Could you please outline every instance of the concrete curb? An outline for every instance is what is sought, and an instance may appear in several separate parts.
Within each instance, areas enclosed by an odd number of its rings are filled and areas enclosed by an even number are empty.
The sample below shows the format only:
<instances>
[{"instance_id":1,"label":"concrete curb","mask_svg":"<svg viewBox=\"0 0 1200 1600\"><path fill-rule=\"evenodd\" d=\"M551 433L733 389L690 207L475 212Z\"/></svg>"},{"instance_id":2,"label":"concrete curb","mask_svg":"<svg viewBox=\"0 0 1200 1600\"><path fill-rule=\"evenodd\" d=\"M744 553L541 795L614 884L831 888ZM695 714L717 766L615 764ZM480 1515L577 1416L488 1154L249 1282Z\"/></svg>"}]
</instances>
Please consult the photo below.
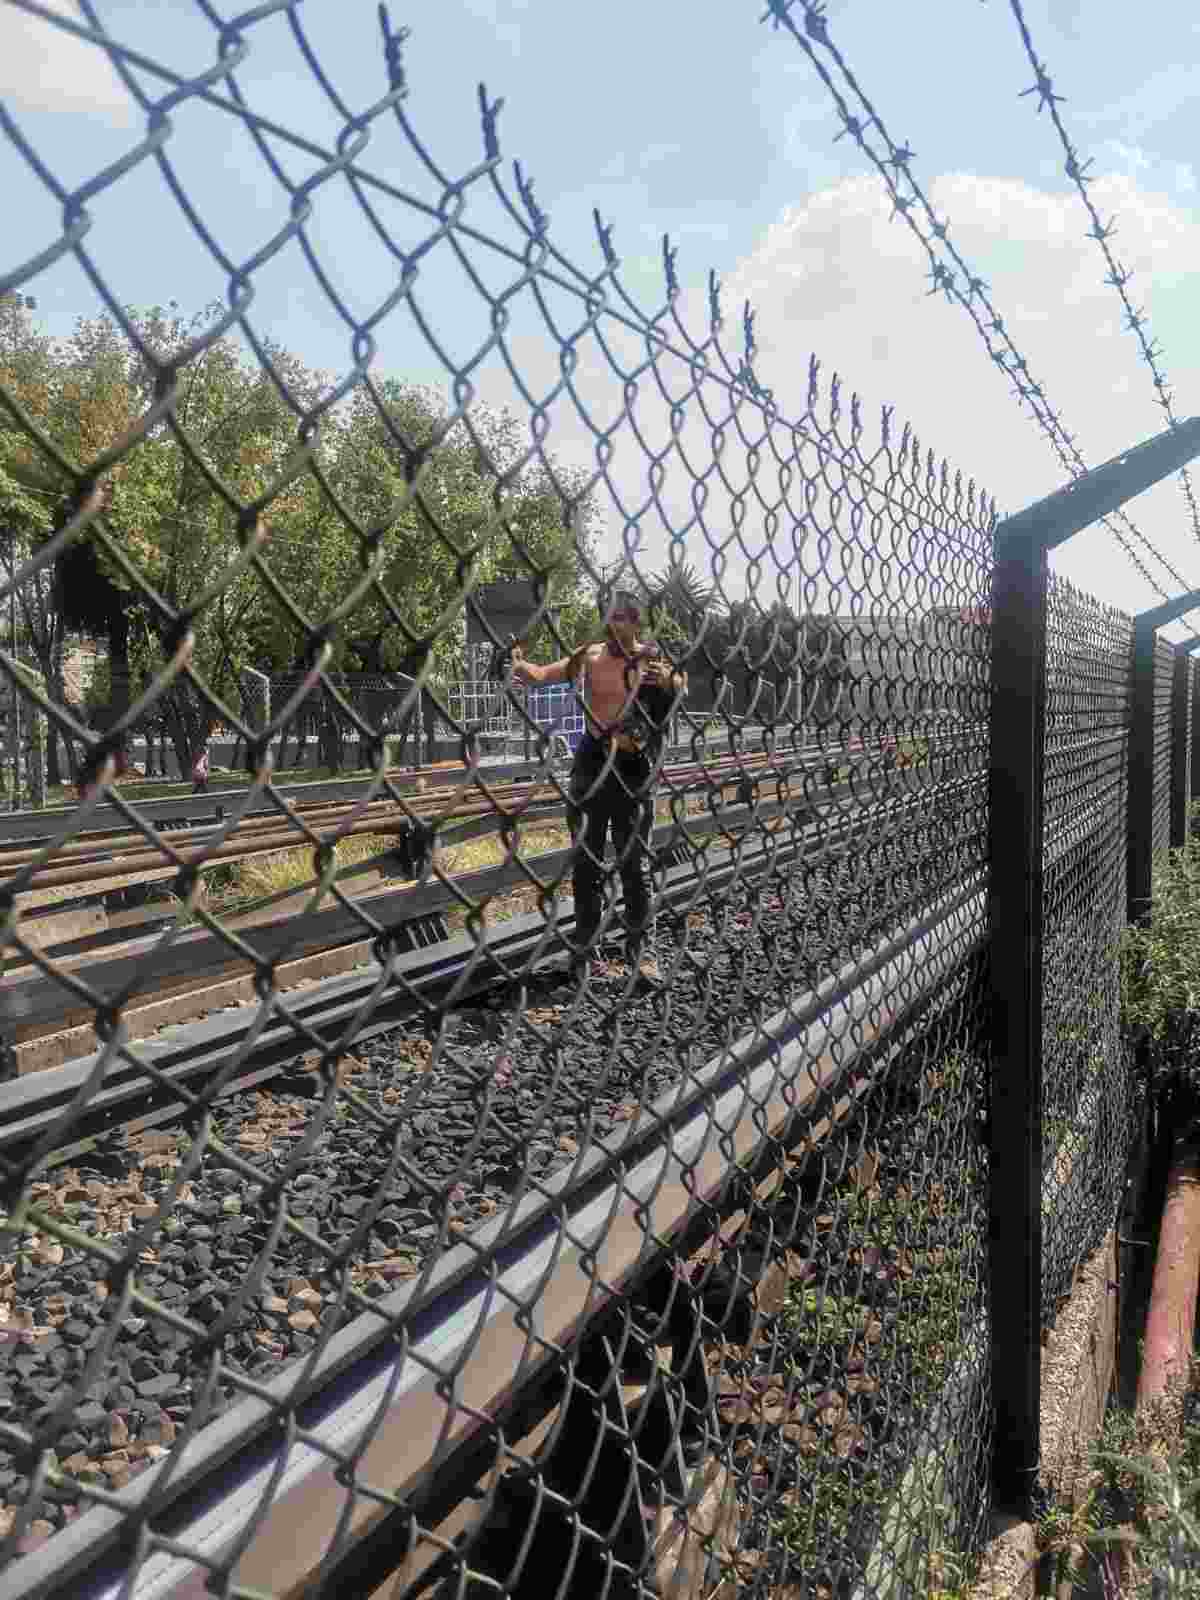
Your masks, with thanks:
<instances>
[{"instance_id":1,"label":"concrete curb","mask_svg":"<svg viewBox=\"0 0 1200 1600\"><path fill-rule=\"evenodd\" d=\"M1041 1380L1042 1480L1069 1504L1088 1487L1088 1459L1100 1432L1115 1367L1117 1324L1116 1266L1117 1232L1114 1228L1078 1273L1072 1291L1045 1340ZM968 1591L969 1600L1032 1600L1039 1592L1039 1547L1035 1524L1000 1516L993 1521L993 1535L986 1548L978 1578Z\"/></svg>"}]
</instances>

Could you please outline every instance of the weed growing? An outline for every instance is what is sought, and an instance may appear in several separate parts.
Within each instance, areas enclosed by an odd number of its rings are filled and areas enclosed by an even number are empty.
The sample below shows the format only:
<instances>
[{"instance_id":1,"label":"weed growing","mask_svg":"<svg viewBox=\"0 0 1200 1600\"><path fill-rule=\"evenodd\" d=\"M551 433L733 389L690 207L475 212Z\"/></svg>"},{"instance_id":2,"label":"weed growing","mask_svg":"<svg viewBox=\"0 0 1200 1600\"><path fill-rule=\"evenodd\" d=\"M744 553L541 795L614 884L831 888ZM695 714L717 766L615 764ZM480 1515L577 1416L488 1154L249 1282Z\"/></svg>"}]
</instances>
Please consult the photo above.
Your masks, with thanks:
<instances>
[{"instance_id":1,"label":"weed growing","mask_svg":"<svg viewBox=\"0 0 1200 1600\"><path fill-rule=\"evenodd\" d=\"M968 1580L982 1537L982 1510L963 1501L961 1484L978 1480L985 1467L972 1455L982 1434L984 1351L985 1153L971 1112L949 1118L946 1107L982 1104L981 1064L971 1056L937 1052L926 1039L852 1128L797 1183L797 1227L788 1229L787 1288L777 1313L765 1320L752 1356L768 1388L753 1402L742 1389L723 1404L725 1420L739 1425L731 1453L755 1478L771 1461L770 1491L752 1509L748 1545L778 1578L781 1592L831 1600L854 1593L899 1592L951 1600ZM789 1211L786 1184L771 1214Z\"/></svg>"},{"instance_id":2,"label":"weed growing","mask_svg":"<svg viewBox=\"0 0 1200 1600\"><path fill-rule=\"evenodd\" d=\"M1099 1441L1076 1481L1082 1486L1073 1505L1051 1504L1037 1524L1039 1553L1049 1566L1051 1581L1085 1595L1104 1596L1106 1600L1200 1600L1200 1362L1194 1361L1190 1375L1161 1401L1137 1414L1121 1409L1110 1410Z\"/></svg>"},{"instance_id":3,"label":"weed growing","mask_svg":"<svg viewBox=\"0 0 1200 1600\"><path fill-rule=\"evenodd\" d=\"M1145 1032L1151 1040L1156 1088L1170 1079L1181 1079L1196 1101L1200 1101L1200 1056L1194 1046L1200 1003L1200 837L1191 832L1183 848L1162 853L1154 866L1152 913L1147 925L1126 929L1121 951L1122 1007L1127 1025ZM1193 806L1193 828L1200 809Z\"/></svg>"}]
</instances>

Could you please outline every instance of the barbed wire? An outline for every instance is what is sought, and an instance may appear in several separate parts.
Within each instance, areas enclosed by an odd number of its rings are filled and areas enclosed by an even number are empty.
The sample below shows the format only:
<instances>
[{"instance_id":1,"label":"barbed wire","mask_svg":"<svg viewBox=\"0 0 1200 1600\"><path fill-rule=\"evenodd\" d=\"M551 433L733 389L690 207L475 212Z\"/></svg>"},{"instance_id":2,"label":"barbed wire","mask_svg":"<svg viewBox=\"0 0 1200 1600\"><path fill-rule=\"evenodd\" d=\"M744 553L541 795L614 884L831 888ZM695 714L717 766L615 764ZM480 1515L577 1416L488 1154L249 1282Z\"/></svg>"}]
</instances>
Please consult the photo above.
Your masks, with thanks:
<instances>
[{"instance_id":1,"label":"barbed wire","mask_svg":"<svg viewBox=\"0 0 1200 1600\"><path fill-rule=\"evenodd\" d=\"M950 303L959 305L971 319L994 365L1009 378L1019 403L1027 406L1072 480L1087 472L1087 463L1059 413L1051 407L1044 384L1032 376L1028 363L992 299L987 285L949 238L950 220L939 219L921 183L910 170L916 151L893 140L882 118L830 35L823 0L768 0L762 19L788 31L802 48L833 99L844 127L835 142L849 134L882 178L893 203L893 216L901 217L924 249L930 264L931 295L944 294ZM1185 591L1194 588L1123 510L1101 519L1142 577L1162 599L1171 598L1116 524L1120 523ZM825 47L866 116L856 116L813 45L813 40ZM867 130L874 125L888 152L882 156L867 139ZM931 237L924 232L913 213L915 208L927 218ZM798 27L792 14L798 4L803 13L803 29ZM912 192L902 195L897 181L902 174ZM943 258L942 252L953 262L957 274Z\"/></svg>"},{"instance_id":2,"label":"barbed wire","mask_svg":"<svg viewBox=\"0 0 1200 1600\"><path fill-rule=\"evenodd\" d=\"M1094 160L1082 161L1058 108L1065 97L1056 93L1044 60L1038 57L1020 0L1010 0L1010 7L1016 21L1028 59L1035 72L1035 84L1022 92L1020 98L1036 96L1036 114L1047 111L1065 152L1064 170L1076 189L1092 223L1086 235L1095 240L1109 271L1104 281L1114 287L1124 309L1126 326L1136 339L1143 359L1149 368L1156 393L1154 402L1162 411L1170 427L1178 427L1170 385L1163 364L1163 353L1157 339L1151 339L1144 308L1135 308L1127 289L1133 274L1116 256L1110 244L1115 230L1115 217L1104 223L1087 189L1094 179L1087 174ZM1200 543L1200 512L1188 467L1181 467L1179 477L1195 536Z\"/></svg>"}]
</instances>

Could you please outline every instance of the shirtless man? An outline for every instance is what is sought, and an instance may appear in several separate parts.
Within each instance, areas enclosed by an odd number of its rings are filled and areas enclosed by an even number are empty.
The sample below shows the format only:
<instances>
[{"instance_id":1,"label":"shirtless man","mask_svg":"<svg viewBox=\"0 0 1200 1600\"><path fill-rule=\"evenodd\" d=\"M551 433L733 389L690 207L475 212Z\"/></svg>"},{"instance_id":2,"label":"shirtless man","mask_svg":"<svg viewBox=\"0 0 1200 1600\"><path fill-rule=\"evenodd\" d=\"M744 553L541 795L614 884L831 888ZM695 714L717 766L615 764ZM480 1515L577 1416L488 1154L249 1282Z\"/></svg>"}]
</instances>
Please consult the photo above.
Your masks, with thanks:
<instances>
[{"instance_id":1,"label":"shirtless man","mask_svg":"<svg viewBox=\"0 0 1200 1600\"><path fill-rule=\"evenodd\" d=\"M583 704L588 728L576 752L570 780L570 824L576 849L573 871L576 923L575 969L581 968L592 951L602 918L605 850L610 827L624 893L627 956L642 978L652 982L659 976L649 945L652 939L649 841L654 819L653 781L671 710L686 688L686 677L660 658L656 647L638 640L642 611L636 593L617 590L606 623L606 641L581 647L569 657L543 666L525 660L517 647L513 653L513 676L534 687L572 681Z\"/></svg>"}]
</instances>

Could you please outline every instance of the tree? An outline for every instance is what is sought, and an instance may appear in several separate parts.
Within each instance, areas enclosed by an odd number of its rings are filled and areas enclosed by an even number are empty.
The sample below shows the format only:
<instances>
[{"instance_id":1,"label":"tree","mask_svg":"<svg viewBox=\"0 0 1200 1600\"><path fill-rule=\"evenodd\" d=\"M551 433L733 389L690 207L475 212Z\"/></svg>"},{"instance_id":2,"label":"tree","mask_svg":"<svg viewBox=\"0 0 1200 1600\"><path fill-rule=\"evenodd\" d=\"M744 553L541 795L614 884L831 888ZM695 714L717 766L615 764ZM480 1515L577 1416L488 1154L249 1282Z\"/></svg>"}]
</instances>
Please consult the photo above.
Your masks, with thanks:
<instances>
[{"instance_id":1,"label":"tree","mask_svg":"<svg viewBox=\"0 0 1200 1600\"><path fill-rule=\"evenodd\" d=\"M430 392L392 379L356 390L327 428L324 485L311 484L276 554L275 571L307 616L320 620L359 583L372 555L378 574L333 641L335 670L423 675L433 697L426 699L426 714L435 717L446 708L442 688L462 676L468 591L505 576L535 580L556 612L557 639L546 622L533 629L526 642L531 651L553 653L585 632L590 609L583 589L593 540L594 506L584 474L538 457L525 461L521 426L513 416L476 405L470 413L471 427L452 420ZM264 614L257 642L259 658L299 670L306 640L285 618ZM370 530L370 550L359 529Z\"/></svg>"},{"instance_id":2,"label":"tree","mask_svg":"<svg viewBox=\"0 0 1200 1600\"><path fill-rule=\"evenodd\" d=\"M328 640L333 670L425 672L437 682L456 675L466 589L511 568L542 581L570 627L579 609L595 514L586 479L531 450L515 418L476 405L467 421L450 418L428 392L392 379L372 379L320 414L333 384L274 341L261 345L267 363L247 361L231 332L190 353L221 307L184 319L177 306L127 313L134 341L108 316L79 321L71 338L56 342L37 332L25 304L4 302L0 382L78 470L131 433L158 398L158 374L177 366L180 380L173 415L159 421L113 466L103 521L124 561L115 561L94 527L62 553L42 589L46 626L36 648L47 667L65 626L85 629L109 640L110 722L159 671L178 616L187 615L194 638L194 671L213 696L236 707L242 667L276 672L305 667L315 638ZM12 418L0 418L0 510L32 548L61 523L70 482ZM155 704L185 770L217 718L213 705L186 680L176 679ZM259 570L239 563L239 510L260 501L268 538ZM201 602L211 582L226 573L218 594Z\"/></svg>"},{"instance_id":3,"label":"tree","mask_svg":"<svg viewBox=\"0 0 1200 1600\"><path fill-rule=\"evenodd\" d=\"M648 584L648 620L655 635L670 643L696 640L702 637L705 623L720 617L724 609L716 586L705 582L690 562L675 563L651 577Z\"/></svg>"},{"instance_id":4,"label":"tree","mask_svg":"<svg viewBox=\"0 0 1200 1600\"><path fill-rule=\"evenodd\" d=\"M850 678L849 645L844 628L835 617L809 614L798 619L797 648L801 704L797 713L798 719L806 723L826 724L836 716L843 703L846 686Z\"/></svg>"},{"instance_id":5,"label":"tree","mask_svg":"<svg viewBox=\"0 0 1200 1600\"><path fill-rule=\"evenodd\" d=\"M549 602L565 608L578 603L591 545L594 508L582 473L535 459L522 465L522 430L513 415L477 406L470 413L471 427L452 422L430 391L389 379L354 391L327 438L327 484L353 519L375 536L378 582L362 599L337 642L337 665L378 672L419 670L429 660L434 678L447 681L459 676L465 591L508 575L545 581ZM362 577L366 556L362 537L321 494L312 496L297 518L297 540L280 567L293 594L315 616L331 596L345 595ZM262 641L268 653L278 659L298 642L286 635ZM319 542L319 565L312 557Z\"/></svg>"},{"instance_id":6,"label":"tree","mask_svg":"<svg viewBox=\"0 0 1200 1600\"><path fill-rule=\"evenodd\" d=\"M29 296L0 296L0 388L71 462L83 464L131 422L132 412L119 367L110 350L73 350L36 329L31 315L37 305ZM42 567L18 589L18 605L50 699L79 717L83 708L69 703L64 679L63 648L67 630L73 626L104 626L115 603L99 576L77 565L79 547L74 545L56 563ZM5 564L10 573L43 545L63 514L69 486L58 466L8 406L0 407L0 508L5 530ZM49 780L58 783L58 740L51 738L48 751ZM74 765L70 741L67 754ZM68 586L65 576L76 573Z\"/></svg>"}]
</instances>

